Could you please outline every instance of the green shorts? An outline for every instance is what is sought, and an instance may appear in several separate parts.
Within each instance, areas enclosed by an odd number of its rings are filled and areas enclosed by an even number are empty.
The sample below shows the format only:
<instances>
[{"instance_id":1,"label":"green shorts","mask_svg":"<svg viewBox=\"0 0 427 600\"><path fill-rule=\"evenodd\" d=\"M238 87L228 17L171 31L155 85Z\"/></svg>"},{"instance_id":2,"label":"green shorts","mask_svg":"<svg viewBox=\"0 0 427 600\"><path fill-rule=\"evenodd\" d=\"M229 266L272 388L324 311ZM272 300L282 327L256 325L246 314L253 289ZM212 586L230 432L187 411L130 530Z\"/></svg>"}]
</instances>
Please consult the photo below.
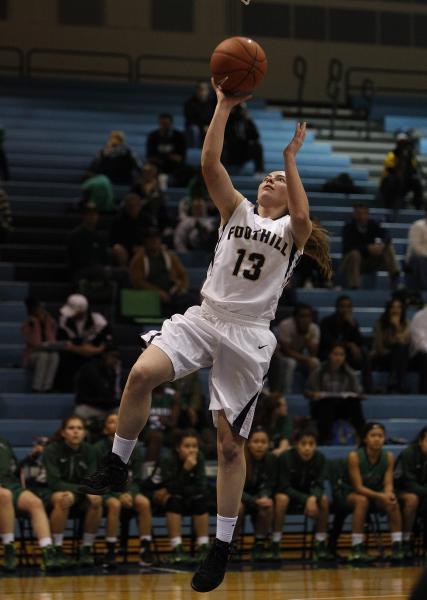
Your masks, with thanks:
<instances>
[{"instance_id":1,"label":"green shorts","mask_svg":"<svg viewBox=\"0 0 427 600\"><path fill-rule=\"evenodd\" d=\"M13 483L9 484L3 484L3 487L9 490L12 494L12 499L15 510L17 507L18 500L23 491L27 491L18 483Z\"/></svg>"}]
</instances>

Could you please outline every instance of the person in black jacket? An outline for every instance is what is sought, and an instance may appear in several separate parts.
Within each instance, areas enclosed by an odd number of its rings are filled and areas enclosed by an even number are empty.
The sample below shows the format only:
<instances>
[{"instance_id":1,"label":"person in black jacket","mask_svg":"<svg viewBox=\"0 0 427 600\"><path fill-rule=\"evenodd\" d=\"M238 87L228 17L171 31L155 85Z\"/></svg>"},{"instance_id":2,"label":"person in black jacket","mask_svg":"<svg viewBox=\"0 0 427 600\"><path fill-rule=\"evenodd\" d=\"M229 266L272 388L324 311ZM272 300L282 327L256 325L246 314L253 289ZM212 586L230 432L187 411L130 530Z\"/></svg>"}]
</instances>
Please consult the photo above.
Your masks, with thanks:
<instances>
[{"instance_id":1,"label":"person in black jacket","mask_svg":"<svg viewBox=\"0 0 427 600\"><path fill-rule=\"evenodd\" d=\"M280 557L280 548L283 526L286 513L290 511L302 513L316 521L315 544L313 550L313 560L330 560L331 556L328 551L326 543L329 512L329 502L324 490L326 460L323 454L317 450L317 434L315 430L308 427L299 431L295 437L295 447L281 454L278 460L278 480L275 497L275 507L272 550L275 557Z\"/></svg>"},{"instance_id":2,"label":"person in black jacket","mask_svg":"<svg viewBox=\"0 0 427 600\"><path fill-rule=\"evenodd\" d=\"M135 152L128 146L124 132L115 130L111 131L106 144L99 151L89 167L89 171L98 174L106 175L110 179L113 184L122 185L132 185L135 172L141 172L141 163Z\"/></svg>"},{"instance_id":3,"label":"person in black jacket","mask_svg":"<svg viewBox=\"0 0 427 600\"><path fill-rule=\"evenodd\" d=\"M209 85L205 82L201 82L197 84L194 95L185 102L184 107L185 125L188 142L190 147L200 147L214 112L216 103L215 98L211 95Z\"/></svg>"},{"instance_id":4,"label":"person in black jacket","mask_svg":"<svg viewBox=\"0 0 427 600\"><path fill-rule=\"evenodd\" d=\"M248 115L246 107L242 105L238 105L232 111L225 130L225 136L224 165L234 167L232 166L242 167L247 161L253 161L255 166L255 172L260 175L264 174L264 168L263 149L260 141L258 129L253 121Z\"/></svg>"},{"instance_id":5,"label":"person in black jacket","mask_svg":"<svg viewBox=\"0 0 427 600\"><path fill-rule=\"evenodd\" d=\"M153 221L150 215L143 210L143 201L138 192L133 192L126 195L122 209L112 222L110 232L110 244L114 261L119 266L126 266L137 251L142 248L146 232L151 228Z\"/></svg>"},{"instance_id":6,"label":"person in black jacket","mask_svg":"<svg viewBox=\"0 0 427 600\"><path fill-rule=\"evenodd\" d=\"M389 272L391 287L395 289L400 272L400 269L396 259L395 252L388 232L377 222L369 217L369 211L367 205L358 204L353 207L353 219L342 228L342 251L343 257L340 269L345 281L346 286L352 289L356 289L360 287L362 273L377 271L383 269Z\"/></svg>"},{"instance_id":7,"label":"person in black jacket","mask_svg":"<svg viewBox=\"0 0 427 600\"><path fill-rule=\"evenodd\" d=\"M271 528L273 516L273 494L276 481L277 463L276 457L269 452L269 437L267 431L261 427L256 427L251 432L245 449L246 461L246 479L239 514L239 525L243 521L245 513L249 513L254 523L255 539L252 551L252 561L257 561L272 558L266 546L266 540Z\"/></svg>"}]
</instances>

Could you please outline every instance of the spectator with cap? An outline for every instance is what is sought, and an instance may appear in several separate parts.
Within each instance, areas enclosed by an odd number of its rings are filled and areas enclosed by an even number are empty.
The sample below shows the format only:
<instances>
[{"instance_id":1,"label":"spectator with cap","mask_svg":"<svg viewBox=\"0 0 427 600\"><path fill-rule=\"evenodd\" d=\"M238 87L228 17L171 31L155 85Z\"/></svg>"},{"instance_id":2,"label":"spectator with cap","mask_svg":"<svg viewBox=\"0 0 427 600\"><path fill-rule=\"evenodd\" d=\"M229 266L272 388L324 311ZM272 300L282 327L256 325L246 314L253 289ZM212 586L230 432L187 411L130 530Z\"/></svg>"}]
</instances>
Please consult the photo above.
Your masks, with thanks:
<instances>
[{"instance_id":1,"label":"spectator with cap","mask_svg":"<svg viewBox=\"0 0 427 600\"><path fill-rule=\"evenodd\" d=\"M422 181L419 164L416 156L412 141L408 134L402 132L397 135L395 148L388 153L384 161L384 167L380 187L380 193L386 207L395 210L402 208L406 196L411 190L413 193L413 202L416 209L421 209L423 202L423 190Z\"/></svg>"},{"instance_id":2,"label":"spectator with cap","mask_svg":"<svg viewBox=\"0 0 427 600\"><path fill-rule=\"evenodd\" d=\"M101 354L92 360L83 365L77 374L76 379L76 396L75 401L76 407L75 414L85 419L105 419L108 414L114 409L118 408L120 399L121 365L119 351L111 344L107 344Z\"/></svg>"},{"instance_id":3,"label":"spectator with cap","mask_svg":"<svg viewBox=\"0 0 427 600\"><path fill-rule=\"evenodd\" d=\"M111 132L105 146L98 151L97 155L89 167L89 171L107 176L113 184L122 185L132 185L136 172L141 172L142 165L135 152L128 146L124 132L115 130Z\"/></svg>"},{"instance_id":4,"label":"spectator with cap","mask_svg":"<svg viewBox=\"0 0 427 600\"><path fill-rule=\"evenodd\" d=\"M111 331L108 323L104 316L99 313L91 311L86 297L80 294L72 294L67 299L66 303L60 310L60 317L58 333L58 339L67 343L61 352L60 363L56 379L57 387L65 392L73 392L75 375L86 362L99 355L104 351L107 342L111 341Z\"/></svg>"},{"instance_id":5,"label":"spectator with cap","mask_svg":"<svg viewBox=\"0 0 427 600\"><path fill-rule=\"evenodd\" d=\"M146 231L150 228L152 224L151 217L143 212L143 200L139 194L133 192L126 195L123 207L118 216L113 220L110 231L110 244L114 261L119 266L126 266L133 257L135 253L141 249L143 244Z\"/></svg>"},{"instance_id":6,"label":"spectator with cap","mask_svg":"<svg viewBox=\"0 0 427 600\"><path fill-rule=\"evenodd\" d=\"M363 204L355 204L353 208L353 218L344 225L342 232L342 249L343 257L340 269L345 281L346 286L352 289L360 289L362 273L375 272L382 269L388 270L391 288L394 289L397 285L400 272L400 268L396 258L395 251L389 233L376 221L369 218L369 208Z\"/></svg>"},{"instance_id":7,"label":"spectator with cap","mask_svg":"<svg viewBox=\"0 0 427 600\"><path fill-rule=\"evenodd\" d=\"M55 377L59 362L59 355L56 349L57 324L55 320L47 311L36 298L28 297L25 302L28 314L28 317L22 326L22 332L25 343L23 362L24 368L33 369L32 384L32 390L36 392L46 392L51 391L54 383Z\"/></svg>"},{"instance_id":8,"label":"spectator with cap","mask_svg":"<svg viewBox=\"0 0 427 600\"><path fill-rule=\"evenodd\" d=\"M415 221L410 227L408 235L408 244L406 258L407 281L409 289L427 290L427 206L424 217Z\"/></svg>"},{"instance_id":9,"label":"spectator with cap","mask_svg":"<svg viewBox=\"0 0 427 600\"><path fill-rule=\"evenodd\" d=\"M212 96L210 86L205 82L201 82L196 85L195 92L184 104L184 108L185 124L188 143L190 147L200 147L204 139L206 132L214 113L216 102L214 97Z\"/></svg>"},{"instance_id":10,"label":"spectator with cap","mask_svg":"<svg viewBox=\"0 0 427 600\"><path fill-rule=\"evenodd\" d=\"M168 175L171 183L176 186L186 186L193 174L193 169L185 164L186 154L186 141L184 133L174 128L172 115L168 113L163 113L159 115L159 127L148 135L146 146L146 160L154 164L158 167L160 173Z\"/></svg>"},{"instance_id":11,"label":"spectator with cap","mask_svg":"<svg viewBox=\"0 0 427 600\"><path fill-rule=\"evenodd\" d=\"M130 264L129 271L132 288L156 291L160 297L164 315L169 316L176 312L183 313L188 308L198 302L196 296L188 292L188 275L181 261L177 255L165 248L162 244L162 238L160 232L152 230L146 236L143 248L135 254Z\"/></svg>"}]
</instances>

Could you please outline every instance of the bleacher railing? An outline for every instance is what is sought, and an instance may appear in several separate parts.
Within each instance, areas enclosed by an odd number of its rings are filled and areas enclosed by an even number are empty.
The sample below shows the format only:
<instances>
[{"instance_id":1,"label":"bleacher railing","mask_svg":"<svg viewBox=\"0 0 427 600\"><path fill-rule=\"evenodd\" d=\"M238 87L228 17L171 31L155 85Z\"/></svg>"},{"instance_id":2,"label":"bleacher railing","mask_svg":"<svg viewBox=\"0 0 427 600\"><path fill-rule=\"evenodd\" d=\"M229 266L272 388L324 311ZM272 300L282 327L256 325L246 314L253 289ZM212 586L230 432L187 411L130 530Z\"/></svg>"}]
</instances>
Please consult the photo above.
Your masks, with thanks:
<instances>
[{"instance_id":1,"label":"bleacher railing","mask_svg":"<svg viewBox=\"0 0 427 600\"><path fill-rule=\"evenodd\" d=\"M143 54L138 56L135 62L135 82L139 83L145 80L157 80L172 79L181 82L193 83L197 81L206 81L206 73L209 72L209 61L204 58L199 58L184 56L158 55L150 54ZM169 67L172 62L177 67L172 72ZM148 63L153 63L157 66L150 70Z\"/></svg>"},{"instance_id":2,"label":"bleacher railing","mask_svg":"<svg viewBox=\"0 0 427 600\"><path fill-rule=\"evenodd\" d=\"M88 50L72 50L37 48L32 48L27 52L25 62L27 75L31 76L39 74L62 75L69 76L105 78L110 78L121 79L129 82L133 82L133 61L130 55L123 53L94 51ZM71 62L67 63L68 58L72 58Z\"/></svg>"},{"instance_id":3,"label":"bleacher railing","mask_svg":"<svg viewBox=\"0 0 427 600\"><path fill-rule=\"evenodd\" d=\"M351 100L354 95L361 96L368 76L374 86L376 95L383 93L386 95L394 94L400 96L408 94L413 95L427 95L427 71L423 70L388 68L362 67L355 66L347 69L345 75L345 92L347 104L351 104ZM384 81L383 75L388 79Z\"/></svg>"},{"instance_id":4,"label":"bleacher railing","mask_svg":"<svg viewBox=\"0 0 427 600\"><path fill-rule=\"evenodd\" d=\"M10 46L0 46L0 72L4 72L8 73L17 74L23 76L25 72L25 57L24 52L20 49L16 47Z\"/></svg>"}]
</instances>

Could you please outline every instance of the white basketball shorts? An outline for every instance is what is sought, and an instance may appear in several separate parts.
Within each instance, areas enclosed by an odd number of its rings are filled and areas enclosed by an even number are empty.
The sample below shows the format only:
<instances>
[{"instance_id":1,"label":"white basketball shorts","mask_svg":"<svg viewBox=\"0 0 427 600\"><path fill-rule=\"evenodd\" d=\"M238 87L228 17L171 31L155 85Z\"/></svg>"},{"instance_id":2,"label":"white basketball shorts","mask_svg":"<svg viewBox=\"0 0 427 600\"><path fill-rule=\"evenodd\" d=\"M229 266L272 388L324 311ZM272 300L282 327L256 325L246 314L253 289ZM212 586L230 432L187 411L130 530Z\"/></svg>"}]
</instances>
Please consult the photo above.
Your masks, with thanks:
<instances>
[{"instance_id":1,"label":"white basketball shorts","mask_svg":"<svg viewBox=\"0 0 427 600\"><path fill-rule=\"evenodd\" d=\"M141 336L146 345L153 344L165 352L171 360L174 370L174 381L202 368L211 368L209 379L210 401L210 408L216 426L218 411L223 410L228 421L236 433L243 437L248 438L257 402L277 342L267 323L257 323L245 317L214 307L205 300L202 305L189 308L184 315L176 314L163 323L161 331L151 331Z\"/></svg>"}]
</instances>

